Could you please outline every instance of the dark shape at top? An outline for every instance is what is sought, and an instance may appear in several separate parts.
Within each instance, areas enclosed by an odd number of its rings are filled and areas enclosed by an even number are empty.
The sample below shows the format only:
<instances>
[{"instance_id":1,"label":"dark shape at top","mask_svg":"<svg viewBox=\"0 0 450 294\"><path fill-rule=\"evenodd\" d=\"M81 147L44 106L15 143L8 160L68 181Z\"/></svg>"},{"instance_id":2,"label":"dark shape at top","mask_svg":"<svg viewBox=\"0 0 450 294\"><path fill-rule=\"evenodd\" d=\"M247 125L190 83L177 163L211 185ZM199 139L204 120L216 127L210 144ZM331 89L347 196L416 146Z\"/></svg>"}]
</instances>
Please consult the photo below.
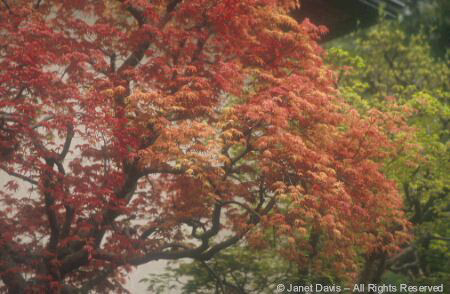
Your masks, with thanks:
<instances>
[{"instance_id":1,"label":"dark shape at top","mask_svg":"<svg viewBox=\"0 0 450 294\"><path fill-rule=\"evenodd\" d=\"M345 35L358 28L367 27L376 23L380 5L384 2L384 11L388 17L396 17L401 11L405 9L407 0L318 0L302 0L300 9L293 11L292 15L299 21L309 18L315 25L324 25L331 31L321 40L324 42Z\"/></svg>"}]
</instances>

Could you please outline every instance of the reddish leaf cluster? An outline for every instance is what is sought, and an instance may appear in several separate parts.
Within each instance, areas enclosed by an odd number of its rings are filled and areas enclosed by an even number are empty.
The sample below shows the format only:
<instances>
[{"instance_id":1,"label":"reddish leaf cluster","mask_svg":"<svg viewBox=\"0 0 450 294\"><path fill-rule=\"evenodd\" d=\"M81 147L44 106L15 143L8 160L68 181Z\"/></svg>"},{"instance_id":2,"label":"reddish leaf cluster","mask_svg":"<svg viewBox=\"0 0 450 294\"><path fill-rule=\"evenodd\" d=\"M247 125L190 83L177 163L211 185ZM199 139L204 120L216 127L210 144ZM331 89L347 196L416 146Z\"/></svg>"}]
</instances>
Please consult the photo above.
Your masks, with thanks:
<instances>
[{"instance_id":1,"label":"reddish leaf cluster","mask_svg":"<svg viewBox=\"0 0 450 294\"><path fill-rule=\"evenodd\" d=\"M120 293L123 273L134 266L160 259L194 258L205 259L240 240L260 222L278 226L296 246L304 246L303 231L326 233L336 243L326 243L347 255L346 245L380 246L390 236L387 232L397 225L401 227L400 200L393 186L380 172L380 162L392 147L375 120L364 120L337 98L332 74L322 63L322 52L315 40L325 31L306 21L300 24L286 15L297 1L278 0L214 1L210 0L106 1L89 0L41 1L17 0L2 8L0 16L0 171L10 180L0 194L0 275L6 288L14 293L33 292L61 292L116 289ZM284 214L268 214L274 209Z\"/></svg>"}]
</instances>

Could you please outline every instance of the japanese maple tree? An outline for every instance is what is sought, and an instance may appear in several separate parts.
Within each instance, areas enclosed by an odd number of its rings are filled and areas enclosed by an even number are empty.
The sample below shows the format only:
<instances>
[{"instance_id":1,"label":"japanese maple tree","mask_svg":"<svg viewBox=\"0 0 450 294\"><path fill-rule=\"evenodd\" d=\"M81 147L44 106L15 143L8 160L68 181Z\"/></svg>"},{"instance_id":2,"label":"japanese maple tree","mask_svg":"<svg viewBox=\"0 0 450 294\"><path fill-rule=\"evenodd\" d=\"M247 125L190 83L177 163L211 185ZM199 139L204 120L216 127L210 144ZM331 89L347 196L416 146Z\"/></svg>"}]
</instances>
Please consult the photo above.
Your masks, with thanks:
<instances>
[{"instance_id":1,"label":"japanese maple tree","mask_svg":"<svg viewBox=\"0 0 450 294\"><path fill-rule=\"evenodd\" d=\"M384 131L387 125L394 131L401 121L378 113L363 119L337 96L334 74L322 64L322 52L315 40L325 31L306 21L300 24L288 16L289 10L299 5L296 1L270 0L115 1L81 0L52 1L4 0L0 17L0 170L6 181L0 196L0 275L5 289L12 293L55 293L123 291L124 274L134 266L160 259L177 259L187 257L204 260L249 235L255 243L258 223L280 227L292 246L289 251L308 244L305 231L323 234L337 241L326 245L324 253L331 254L333 245L344 248L339 261L351 250L353 231L364 248L395 248L396 232L402 227L401 202L394 185L379 172L383 158L397 150ZM288 214L277 213L287 209L286 200L292 207ZM301 262L304 256L291 254Z\"/></svg>"}]
</instances>

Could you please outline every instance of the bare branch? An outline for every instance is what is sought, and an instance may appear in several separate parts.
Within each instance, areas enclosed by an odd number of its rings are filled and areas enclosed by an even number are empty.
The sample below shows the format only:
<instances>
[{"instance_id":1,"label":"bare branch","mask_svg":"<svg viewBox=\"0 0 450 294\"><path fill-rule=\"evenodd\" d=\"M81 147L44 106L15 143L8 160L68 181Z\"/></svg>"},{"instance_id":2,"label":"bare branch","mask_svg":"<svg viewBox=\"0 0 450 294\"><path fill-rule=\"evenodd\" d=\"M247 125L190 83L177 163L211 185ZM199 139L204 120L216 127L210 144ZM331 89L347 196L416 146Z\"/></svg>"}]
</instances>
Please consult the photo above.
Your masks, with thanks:
<instances>
[{"instance_id":1,"label":"bare branch","mask_svg":"<svg viewBox=\"0 0 450 294\"><path fill-rule=\"evenodd\" d=\"M166 166L166 167L147 168L143 168L140 172L140 176L144 176L152 174L167 174L180 175L184 174L186 169L180 168L175 168L170 166Z\"/></svg>"},{"instance_id":2,"label":"bare branch","mask_svg":"<svg viewBox=\"0 0 450 294\"><path fill-rule=\"evenodd\" d=\"M27 182L33 185L37 185L38 183L38 182L29 177L25 176L15 172L9 170L5 167L4 166L0 166L0 169L4 171L11 176L18 178Z\"/></svg>"},{"instance_id":3,"label":"bare branch","mask_svg":"<svg viewBox=\"0 0 450 294\"><path fill-rule=\"evenodd\" d=\"M206 269L213 279L215 279L219 284L220 288L222 292L222 293L226 293L224 287L224 283L226 283L226 281L222 281L222 280L218 274L212 269L211 268L205 261L199 261L202 266Z\"/></svg>"}]
</instances>

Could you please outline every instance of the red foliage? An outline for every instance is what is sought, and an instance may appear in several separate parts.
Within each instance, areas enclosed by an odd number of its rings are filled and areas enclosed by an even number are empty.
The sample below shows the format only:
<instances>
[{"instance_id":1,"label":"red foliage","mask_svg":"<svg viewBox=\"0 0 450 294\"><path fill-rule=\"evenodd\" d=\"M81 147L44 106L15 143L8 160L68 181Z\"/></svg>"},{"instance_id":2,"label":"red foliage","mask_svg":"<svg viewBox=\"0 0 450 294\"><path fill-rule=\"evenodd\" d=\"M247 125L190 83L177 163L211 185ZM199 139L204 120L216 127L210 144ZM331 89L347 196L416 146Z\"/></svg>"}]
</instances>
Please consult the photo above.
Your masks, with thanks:
<instances>
[{"instance_id":1,"label":"red foliage","mask_svg":"<svg viewBox=\"0 0 450 294\"><path fill-rule=\"evenodd\" d=\"M46 1L3 1L0 21L0 171L15 182L8 182L0 196L1 205L6 208L0 214L0 274L6 287L14 294L26 291L67 292L74 288L121 292L121 275L130 268L153 260L189 257L205 259L240 240L263 218L265 223L284 227L283 232L299 240L306 228L325 232L336 240L335 248L348 245L379 246L394 223L401 227L400 200L393 185L379 171L380 163L392 147L377 122L361 119L336 96L332 74L322 63L321 50L315 40L324 30L308 23L299 24L285 14L297 1L279 0L213 1L209 0L109 1L88 0ZM274 208L278 211L286 208L286 198L292 207L284 216L267 214ZM23 181L18 188L15 181Z\"/></svg>"}]
</instances>

